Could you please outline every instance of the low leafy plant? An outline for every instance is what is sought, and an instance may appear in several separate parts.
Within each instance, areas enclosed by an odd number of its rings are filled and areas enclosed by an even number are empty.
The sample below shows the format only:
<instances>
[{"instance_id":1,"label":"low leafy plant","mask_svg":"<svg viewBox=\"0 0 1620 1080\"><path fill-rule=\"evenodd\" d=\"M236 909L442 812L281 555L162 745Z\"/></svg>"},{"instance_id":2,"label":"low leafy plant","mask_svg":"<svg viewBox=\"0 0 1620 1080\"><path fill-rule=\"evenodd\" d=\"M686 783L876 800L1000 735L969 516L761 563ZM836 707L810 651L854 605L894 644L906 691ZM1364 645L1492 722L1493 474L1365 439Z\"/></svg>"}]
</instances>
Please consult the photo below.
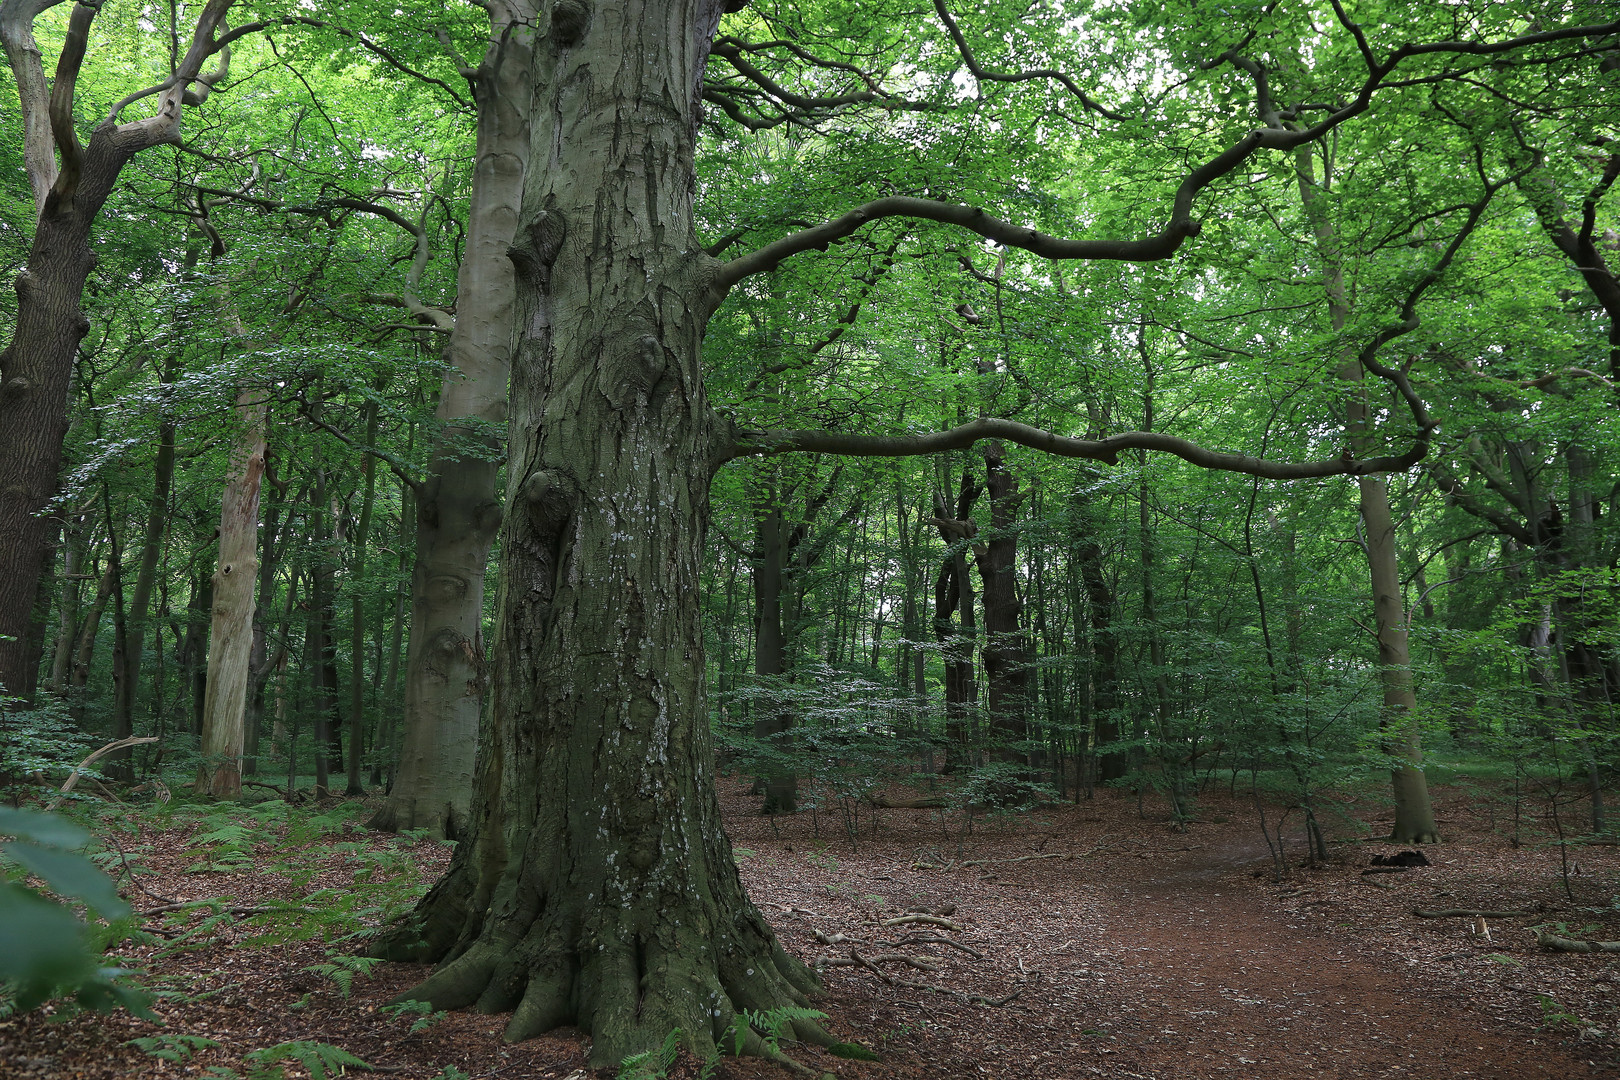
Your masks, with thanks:
<instances>
[{"instance_id":1,"label":"low leafy plant","mask_svg":"<svg viewBox=\"0 0 1620 1080\"><path fill-rule=\"evenodd\" d=\"M348 1066L370 1071L371 1066L348 1051L334 1045L320 1042L299 1040L286 1042L251 1052L243 1059L253 1067L249 1074L249 1080L285 1080L286 1072L281 1063L293 1060L310 1074L311 1080L329 1080L340 1075Z\"/></svg>"},{"instance_id":2,"label":"low leafy plant","mask_svg":"<svg viewBox=\"0 0 1620 1080\"><path fill-rule=\"evenodd\" d=\"M128 972L101 964L101 949L127 936L131 906L118 896L114 882L81 852L91 838L83 829L60 817L0 806L0 834L15 837L0 847L0 997L10 1010L26 1011L54 998L71 998L84 1007L105 1012L121 1006L150 1020L147 997L123 979ZM74 912L78 908L109 923L108 930L96 932ZM28 884L29 877L40 880L57 899Z\"/></svg>"},{"instance_id":3,"label":"low leafy plant","mask_svg":"<svg viewBox=\"0 0 1620 1080\"><path fill-rule=\"evenodd\" d=\"M678 1027L671 1030L660 1047L654 1050L628 1056L622 1061L616 1080L662 1080L667 1077L669 1068L674 1064L678 1051L681 1033Z\"/></svg>"},{"instance_id":4,"label":"low leafy plant","mask_svg":"<svg viewBox=\"0 0 1620 1080\"><path fill-rule=\"evenodd\" d=\"M128 1040L125 1045L132 1046L156 1059L173 1063L183 1063L198 1051L223 1045L216 1040L200 1036L171 1032L162 1032L155 1035Z\"/></svg>"},{"instance_id":5,"label":"low leafy plant","mask_svg":"<svg viewBox=\"0 0 1620 1080\"><path fill-rule=\"evenodd\" d=\"M369 977L371 970L381 961L374 958L332 953L325 962L307 966L303 970L314 973L330 980L337 986L341 996L345 999L350 997L355 976Z\"/></svg>"}]
</instances>

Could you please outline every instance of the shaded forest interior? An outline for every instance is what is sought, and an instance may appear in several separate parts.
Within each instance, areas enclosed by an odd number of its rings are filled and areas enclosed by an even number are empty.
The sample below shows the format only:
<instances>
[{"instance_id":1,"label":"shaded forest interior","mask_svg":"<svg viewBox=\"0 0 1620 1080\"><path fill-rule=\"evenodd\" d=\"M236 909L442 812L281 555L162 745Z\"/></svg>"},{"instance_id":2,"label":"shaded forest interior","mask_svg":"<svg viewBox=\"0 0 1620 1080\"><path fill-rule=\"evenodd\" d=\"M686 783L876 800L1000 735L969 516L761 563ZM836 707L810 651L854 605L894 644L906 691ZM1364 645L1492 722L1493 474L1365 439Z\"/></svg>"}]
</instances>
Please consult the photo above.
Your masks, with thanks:
<instances>
[{"instance_id":1,"label":"shaded forest interior","mask_svg":"<svg viewBox=\"0 0 1620 1080\"><path fill-rule=\"evenodd\" d=\"M374 964L429 964L393 990L428 1016L474 1007L517 1043L560 1028L590 1039L578 1068L709 1068L723 1049L763 1070L863 1052L845 975L895 990L892 970L857 954L817 955L759 897L782 887L742 853L767 834L776 857L886 843L912 874L988 857L986 829L1038 863L1042 815L1075 825L1093 812L1157 840L1247 830L1265 882L1376 894L1360 842L1445 852L1452 820L1523 894L1522 951L1550 970L1616 951L1613 800L1620 745L1620 26L1604 4L1453 3L1015 4L581 0L151 6L2 0L0 22L16 109L0 129L0 382L0 766L10 938L66 942L0 970L15 1010L148 1008L145 990L86 957L207 934L340 893L362 956L314 958L345 991ZM147 893L117 834L124 828L154 857L172 841L207 882L275 856L285 895ZM1613 1045L1612 1024L1571 1003L1542 1027ZM1236 859L1200 869L1227 904L1259 904ZM296 1054L219 1068L340 1070L300 1035ZM1066 853L1127 842L1079 830L1050 837ZM1095 903L1101 883L1073 880L1051 902ZM962 1017L1009 1004L956 986Z\"/></svg>"}]
</instances>

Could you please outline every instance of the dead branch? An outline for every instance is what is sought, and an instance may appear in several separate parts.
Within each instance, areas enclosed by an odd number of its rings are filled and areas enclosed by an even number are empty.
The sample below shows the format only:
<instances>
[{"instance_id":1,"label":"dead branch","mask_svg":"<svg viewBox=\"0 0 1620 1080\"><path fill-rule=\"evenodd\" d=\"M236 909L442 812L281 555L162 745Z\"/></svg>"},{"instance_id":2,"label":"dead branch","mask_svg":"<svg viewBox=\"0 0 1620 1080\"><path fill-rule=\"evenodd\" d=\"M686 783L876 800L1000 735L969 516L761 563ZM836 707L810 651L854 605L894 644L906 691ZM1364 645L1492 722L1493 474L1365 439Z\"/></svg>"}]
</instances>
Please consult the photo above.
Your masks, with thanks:
<instances>
[{"instance_id":1,"label":"dead branch","mask_svg":"<svg viewBox=\"0 0 1620 1080\"><path fill-rule=\"evenodd\" d=\"M924 923L938 926L951 931L959 932L964 928L942 917L923 914L909 914L882 921L879 925L887 927L916 923Z\"/></svg>"},{"instance_id":2,"label":"dead branch","mask_svg":"<svg viewBox=\"0 0 1620 1080\"><path fill-rule=\"evenodd\" d=\"M892 942L879 942L891 948L897 948L914 944L937 944L949 946L964 952L976 959L983 959L983 954L967 945L938 935L912 933Z\"/></svg>"},{"instance_id":3,"label":"dead branch","mask_svg":"<svg viewBox=\"0 0 1620 1080\"><path fill-rule=\"evenodd\" d=\"M1429 919L1462 917L1469 918L1512 918L1539 915L1543 910L1538 907L1523 911L1512 911L1456 908L1434 910L1414 909L1413 914L1418 917Z\"/></svg>"},{"instance_id":4,"label":"dead branch","mask_svg":"<svg viewBox=\"0 0 1620 1080\"><path fill-rule=\"evenodd\" d=\"M1589 941L1566 938L1540 931L1535 931L1536 943L1547 950L1572 953L1620 952L1620 941Z\"/></svg>"},{"instance_id":5,"label":"dead branch","mask_svg":"<svg viewBox=\"0 0 1620 1080\"><path fill-rule=\"evenodd\" d=\"M57 794L45 808L47 812L53 811L64 801L66 794L75 787L81 775L81 771L104 755L120 749L157 742L157 737L133 737L109 743L85 757L71 772Z\"/></svg>"}]
</instances>

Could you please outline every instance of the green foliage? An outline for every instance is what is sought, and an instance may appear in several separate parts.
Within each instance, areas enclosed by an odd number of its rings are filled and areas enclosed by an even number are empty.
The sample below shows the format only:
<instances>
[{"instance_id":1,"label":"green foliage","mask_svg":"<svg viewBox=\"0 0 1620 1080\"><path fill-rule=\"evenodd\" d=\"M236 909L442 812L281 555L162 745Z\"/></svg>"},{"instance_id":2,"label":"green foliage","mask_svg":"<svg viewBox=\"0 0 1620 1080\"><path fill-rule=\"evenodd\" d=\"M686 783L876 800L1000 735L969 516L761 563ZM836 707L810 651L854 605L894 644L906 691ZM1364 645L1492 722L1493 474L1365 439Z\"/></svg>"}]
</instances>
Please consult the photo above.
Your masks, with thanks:
<instances>
[{"instance_id":1,"label":"green foliage","mask_svg":"<svg viewBox=\"0 0 1620 1080\"><path fill-rule=\"evenodd\" d=\"M128 1040L125 1045L134 1046L153 1058L173 1063L183 1063L200 1050L217 1047L223 1045L216 1040L205 1037L173 1032L161 1032L155 1035Z\"/></svg>"},{"instance_id":2,"label":"green foliage","mask_svg":"<svg viewBox=\"0 0 1620 1080\"><path fill-rule=\"evenodd\" d=\"M681 1028L671 1029L659 1048L625 1057L621 1063L616 1080L663 1080L674 1063L680 1046Z\"/></svg>"},{"instance_id":3,"label":"green foliage","mask_svg":"<svg viewBox=\"0 0 1620 1080\"><path fill-rule=\"evenodd\" d=\"M428 1002L409 1000L379 1006L379 1011L394 1019L414 1018L411 1022L408 1034L413 1035L430 1028L443 1020L447 1016L443 1010L435 1010Z\"/></svg>"},{"instance_id":4,"label":"green foliage","mask_svg":"<svg viewBox=\"0 0 1620 1080\"><path fill-rule=\"evenodd\" d=\"M323 962L307 966L303 969L330 980L337 986L341 996L346 999L351 995L354 976L368 977L379 960L372 958L338 954L329 954L328 959Z\"/></svg>"},{"instance_id":5,"label":"green foliage","mask_svg":"<svg viewBox=\"0 0 1620 1080\"><path fill-rule=\"evenodd\" d=\"M75 767L96 744L96 739L81 729L75 722L66 703L58 699L42 696L40 703L33 708L15 708L0 713L0 780L15 786L24 778L55 781L52 787L60 786L67 772ZM92 766L84 770L85 776L98 777L99 772ZM0 693L0 709L13 700Z\"/></svg>"},{"instance_id":6,"label":"green foliage","mask_svg":"<svg viewBox=\"0 0 1620 1080\"><path fill-rule=\"evenodd\" d=\"M819 1021L827 1018L827 1014L814 1009L795 1006L784 1006L763 1012L747 1010L741 1014L745 1022L761 1035L772 1054L780 1053L780 1045L784 1035L795 1021Z\"/></svg>"},{"instance_id":7,"label":"green foliage","mask_svg":"<svg viewBox=\"0 0 1620 1080\"><path fill-rule=\"evenodd\" d=\"M284 1080L286 1074L281 1062L294 1061L309 1073L311 1080L333 1080L351 1067L370 1071L371 1067L366 1062L338 1046L321 1042L300 1040L285 1042L250 1052L243 1059L252 1067L247 1080Z\"/></svg>"},{"instance_id":8,"label":"green foliage","mask_svg":"<svg viewBox=\"0 0 1620 1080\"><path fill-rule=\"evenodd\" d=\"M120 1006L150 1019L146 997L124 979L124 970L100 965L97 945L122 939L127 933L123 923L130 915L130 906L118 896L113 881L82 853L89 834L59 817L0 806L0 834L16 838L0 846L0 915L0 996L9 1000L9 1008L27 1011L55 997L70 997L83 1007L105 1012ZM71 909L79 906L111 924L108 932L96 934ZM26 883L29 874L43 881L56 900Z\"/></svg>"}]
</instances>

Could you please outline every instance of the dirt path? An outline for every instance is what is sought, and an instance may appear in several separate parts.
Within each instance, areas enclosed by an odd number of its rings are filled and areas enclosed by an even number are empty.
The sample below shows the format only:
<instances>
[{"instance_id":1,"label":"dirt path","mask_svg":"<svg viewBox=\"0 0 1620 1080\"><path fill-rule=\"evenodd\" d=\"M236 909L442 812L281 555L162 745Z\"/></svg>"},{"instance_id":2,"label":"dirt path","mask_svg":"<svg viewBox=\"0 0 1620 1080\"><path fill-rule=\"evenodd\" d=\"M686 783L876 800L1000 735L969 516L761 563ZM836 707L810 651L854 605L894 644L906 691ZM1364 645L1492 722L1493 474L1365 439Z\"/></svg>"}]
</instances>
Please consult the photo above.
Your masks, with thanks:
<instances>
[{"instance_id":1,"label":"dirt path","mask_svg":"<svg viewBox=\"0 0 1620 1080\"><path fill-rule=\"evenodd\" d=\"M1285 913L1233 874L1265 857L1264 851L1193 852L1152 876L1109 889L1119 943L1108 950L1114 978L1134 986L1145 1011L1120 1017L1117 1037L1137 1044L1137 1057L1157 1075L1331 1076L1336 1077L1585 1077L1609 1073L1569 1054L1556 1038L1540 1038L1479 1008L1439 973L1413 959L1361 944L1346 926L1336 934L1306 920L1300 912Z\"/></svg>"},{"instance_id":2,"label":"dirt path","mask_svg":"<svg viewBox=\"0 0 1620 1080\"><path fill-rule=\"evenodd\" d=\"M1270 862L1249 806L1211 794L1202 801L1206 820L1183 833L1139 815L1135 801L1112 796L973 826L923 811L861 809L859 819L801 814L787 821L762 819L742 782L723 785L728 823L746 884L788 950L821 967L829 1030L879 1051L881 1062L844 1061L804 1047L792 1052L842 1080L1217 1080L1297 1080L1311 1077L1518 1080L1620 1076L1620 955L1546 954L1526 931L1531 924L1563 922L1591 939L1620 940L1620 848L1579 849L1565 879L1556 848L1507 842L1471 793L1449 793L1440 818L1449 843L1428 850L1435 866L1369 880L1359 872L1378 845L1343 844L1338 863L1271 882ZM505 1016L455 1012L422 1029L379 1008L424 974L409 964L380 965L345 991L319 972L352 944L294 940L253 948L251 920L214 922L183 950L159 950L180 932L152 919L153 940L130 948L123 962L143 968L165 1028L119 1013L0 1016L0 1078L36 1080L162 1080L251 1074L246 1054L290 1040L319 1040L344 1048L397 1080L615 1080L613 1071L588 1074L583 1033L568 1028L513 1046L500 1040ZM195 854L182 828L125 839L144 846L143 898L234 896L239 904L300 900L311 887L356 888L354 845L317 841L298 854L312 878L302 884L254 873L190 873ZM684 1058L665 1074L671 1080L782 1080L790 1074L757 1059L726 1059L713 1070ZM1537 915L1495 922L1492 942L1471 935L1465 921L1415 919L1413 907L1535 908ZM443 866L448 852L423 843L412 850L429 878ZM1344 818L1378 828L1378 804ZM284 1061L286 1080L307 1080L309 1070ZM392 843L361 832L361 844Z\"/></svg>"},{"instance_id":3,"label":"dirt path","mask_svg":"<svg viewBox=\"0 0 1620 1080\"><path fill-rule=\"evenodd\" d=\"M731 827L754 856L745 860L745 876L790 948L811 960L876 955L900 934L881 925L909 907L952 910L957 939L983 954L978 960L948 948L909 945L903 950L938 966L931 971L885 969L890 982L859 966L824 969L835 1027L885 1052L882 1066L839 1066L839 1075L884 1078L1030 1077L1289 1080L1300 1077L1579 1078L1617 1075L1611 1026L1589 1040L1566 1025L1548 1025L1538 993L1568 1004L1620 990L1620 959L1541 954L1523 927L1536 919L1497 923L1491 944L1472 937L1466 921L1414 919L1412 906L1524 907L1534 897L1554 900L1543 855L1518 851L1512 858L1537 860L1500 870L1493 849L1465 847L1464 837L1435 853L1437 866L1367 884L1358 870L1374 847L1348 846L1345 863L1274 886L1267 849L1256 828L1236 818L1181 834L1143 826L1120 806L1057 810L1047 821L976 837L959 850L903 819L853 848L798 836L768 837L760 824L734 816ZM1609 864L1593 873L1587 894L1607 897L1620 879L1610 855L1593 854ZM831 947L817 943L817 933L851 939ZM986 1005L1015 990L1019 997L999 1007Z\"/></svg>"}]
</instances>

